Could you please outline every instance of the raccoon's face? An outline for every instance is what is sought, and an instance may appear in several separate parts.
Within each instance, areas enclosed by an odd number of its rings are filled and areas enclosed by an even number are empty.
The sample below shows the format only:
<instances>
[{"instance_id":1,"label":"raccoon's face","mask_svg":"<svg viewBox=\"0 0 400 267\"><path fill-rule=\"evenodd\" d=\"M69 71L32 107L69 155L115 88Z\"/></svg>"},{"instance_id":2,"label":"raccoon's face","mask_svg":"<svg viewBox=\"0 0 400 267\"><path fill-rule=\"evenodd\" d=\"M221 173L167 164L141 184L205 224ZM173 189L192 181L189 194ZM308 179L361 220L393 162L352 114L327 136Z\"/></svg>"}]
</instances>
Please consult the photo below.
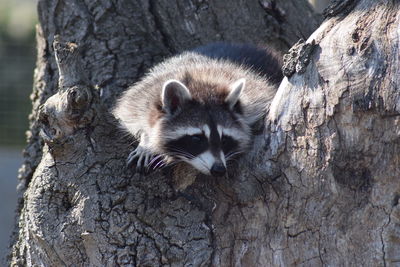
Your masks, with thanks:
<instances>
[{"instance_id":1,"label":"raccoon's face","mask_svg":"<svg viewBox=\"0 0 400 267\"><path fill-rule=\"evenodd\" d=\"M241 118L238 106L240 94L244 87L245 80L241 79L229 86L230 91L219 104L215 103L200 103L194 100L189 90L183 84L178 81L172 80L165 83L162 95L162 103L168 119L162 133L164 142L163 146L166 154L175 159L184 161L206 175L221 176L225 175L227 168L227 162L248 149L250 142L250 128Z\"/></svg>"}]
</instances>

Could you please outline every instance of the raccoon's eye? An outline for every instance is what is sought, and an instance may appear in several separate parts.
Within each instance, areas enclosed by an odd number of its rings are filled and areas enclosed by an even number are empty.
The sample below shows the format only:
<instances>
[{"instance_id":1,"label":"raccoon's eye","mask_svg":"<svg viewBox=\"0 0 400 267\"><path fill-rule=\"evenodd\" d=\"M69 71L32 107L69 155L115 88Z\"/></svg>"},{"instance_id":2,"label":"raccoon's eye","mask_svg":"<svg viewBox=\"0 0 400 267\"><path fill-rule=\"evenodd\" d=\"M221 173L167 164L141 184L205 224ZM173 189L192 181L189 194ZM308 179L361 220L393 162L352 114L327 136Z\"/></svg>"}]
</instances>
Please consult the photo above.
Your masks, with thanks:
<instances>
[{"instance_id":1,"label":"raccoon's eye","mask_svg":"<svg viewBox=\"0 0 400 267\"><path fill-rule=\"evenodd\" d=\"M202 141L201 135L192 135L191 138L191 142L196 143L198 143Z\"/></svg>"},{"instance_id":2,"label":"raccoon's eye","mask_svg":"<svg viewBox=\"0 0 400 267\"><path fill-rule=\"evenodd\" d=\"M200 134L198 135L194 135L190 136L190 140L188 146L189 147L191 147L187 150L191 151L192 154L197 154L207 149L208 145L208 143L207 139L204 135L200 135Z\"/></svg>"},{"instance_id":3,"label":"raccoon's eye","mask_svg":"<svg viewBox=\"0 0 400 267\"><path fill-rule=\"evenodd\" d=\"M234 150L238 147L238 144L232 137L223 135L221 141L221 146L224 153L225 154L226 154Z\"/></svg>"}]
</instances>

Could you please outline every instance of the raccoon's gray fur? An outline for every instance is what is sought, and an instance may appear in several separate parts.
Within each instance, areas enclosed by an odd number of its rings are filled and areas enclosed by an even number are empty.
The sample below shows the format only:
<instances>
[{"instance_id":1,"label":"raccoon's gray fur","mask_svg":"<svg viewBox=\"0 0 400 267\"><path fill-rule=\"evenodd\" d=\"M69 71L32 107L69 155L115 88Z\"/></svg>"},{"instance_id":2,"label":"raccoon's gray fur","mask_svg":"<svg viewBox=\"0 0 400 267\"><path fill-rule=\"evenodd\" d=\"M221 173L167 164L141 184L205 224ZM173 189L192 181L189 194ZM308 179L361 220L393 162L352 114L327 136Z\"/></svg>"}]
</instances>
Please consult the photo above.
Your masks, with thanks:
<instances>
[{"instance_id":1,"label":"raccoon's gray fur","mask_svg":"<svg viewBox=\"0 0 400 267\"><path fill-rule=\"evenodd\" d=\"M126 91L118 100L113 112L114 116L119 120L124 129L140 140L138 147L129 155L128 162L137 161L136 168L141 169L150 167L154 168L154 156L158 155L163 158L164 162L177 161L185 161L204 174L218 176L224 175L226 171L227 161L232 157L248 150L253 138L251 128L257 121L264 118L278 86L269 81L267 77L244 65L240 65L225 59L218 59L207 57L195 52L186 52L177 56L170 58L156 66L140 81Z\"/></svg>"}]
</instances>

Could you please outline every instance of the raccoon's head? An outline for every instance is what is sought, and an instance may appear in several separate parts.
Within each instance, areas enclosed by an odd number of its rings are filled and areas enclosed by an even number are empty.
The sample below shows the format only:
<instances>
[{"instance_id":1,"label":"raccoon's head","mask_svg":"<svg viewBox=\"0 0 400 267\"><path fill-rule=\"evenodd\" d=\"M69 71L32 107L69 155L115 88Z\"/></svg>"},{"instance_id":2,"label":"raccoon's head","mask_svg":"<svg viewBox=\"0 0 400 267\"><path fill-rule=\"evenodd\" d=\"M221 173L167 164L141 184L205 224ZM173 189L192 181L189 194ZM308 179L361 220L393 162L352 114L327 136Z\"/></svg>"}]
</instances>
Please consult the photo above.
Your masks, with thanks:
<instances>
[{"instance_id":1,"label":"raccoon's head","mask_svg":"<svg viewBox=\"0 0 400 267\"><path fill-rule=\"evenodd\" d=\"M245 85L245 79L240 79L222 88L203 88L199 94L199 88L193 89L194 84L187 86L181 82L176 80L169 80L164 84L161 97L163 111L165 114L160 132L160 138L162 141L163 152L176 160L184 161L206 175L221 176L225 175L227 168L227 162L248 149L251 141L251 132L243 117L240 99L241 93L244 89Z\"/></svg>"}]
</instances>

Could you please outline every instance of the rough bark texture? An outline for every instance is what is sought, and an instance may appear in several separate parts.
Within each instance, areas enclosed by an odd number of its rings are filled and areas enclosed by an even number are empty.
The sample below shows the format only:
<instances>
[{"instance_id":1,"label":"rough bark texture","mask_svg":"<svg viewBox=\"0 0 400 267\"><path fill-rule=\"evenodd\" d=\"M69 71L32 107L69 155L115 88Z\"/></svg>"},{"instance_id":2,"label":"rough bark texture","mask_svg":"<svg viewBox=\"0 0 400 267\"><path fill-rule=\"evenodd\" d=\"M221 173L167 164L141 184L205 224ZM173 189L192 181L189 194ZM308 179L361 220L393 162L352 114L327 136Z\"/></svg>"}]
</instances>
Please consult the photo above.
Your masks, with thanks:
<instances>
[{"instance_id":1,"label":"rough bark texture","mask_svg":"<svg viewBox=\"0 0 400 267\"><path fill-rule=\"evenodd\" d=\"M125 159L131 148L132 140L122 137L107 111L119 93L142 75L146 69L166 56L190 47L216 40L230 40L268 44L284 51L301 37L308 37L318 22L304 1L145 1L73 1L41 0L39 4L38 55L29 142L26 152L26 161L20 173L20 203L18 209L19 218L10 260L12 265L65 266L105 266L212 265L217 266L330 265L383 266L400 262L399 223L400 174L399 165L400 100L399 91L399 7L396 2L366 0L350 1L331 9L330 18L306 41L313 47L298 44L302 57L292 56L294 71L290 78L285 78L273 103L266 132L257 136L253 151L241 161L236 175L218 180L200 175L182 192L176 192L174 182L177 176L184 178L185 173L175 173L175 177L156 173L147 177L141 177L125 166Z\"/></svg>"},{"instance_id":2,"label":"rough bark texture","mask_svg":"<svg viewBox=\"0 0 400 267\"><path fill-rule=\"evenodd\" d=\"M399 202L400 178L399 137L400 122L399 73L399 3L395 1L344 1L328 10L329 16L338 15L324 22L307 42L315 41L316 45L313 50L311 60L304 74L295 74L288 79L284 79L274 100L270 111L272 156L283 174L274 183L278 193L274 204L268 202L267 207L282 207L275 215L280 222L273 232L286 233L269 240L273 252L270 262L286 264L303 263L310 265L349 266L397 266L400 261L399 223L400 215Z\"/></svg>"}]
</instances>

